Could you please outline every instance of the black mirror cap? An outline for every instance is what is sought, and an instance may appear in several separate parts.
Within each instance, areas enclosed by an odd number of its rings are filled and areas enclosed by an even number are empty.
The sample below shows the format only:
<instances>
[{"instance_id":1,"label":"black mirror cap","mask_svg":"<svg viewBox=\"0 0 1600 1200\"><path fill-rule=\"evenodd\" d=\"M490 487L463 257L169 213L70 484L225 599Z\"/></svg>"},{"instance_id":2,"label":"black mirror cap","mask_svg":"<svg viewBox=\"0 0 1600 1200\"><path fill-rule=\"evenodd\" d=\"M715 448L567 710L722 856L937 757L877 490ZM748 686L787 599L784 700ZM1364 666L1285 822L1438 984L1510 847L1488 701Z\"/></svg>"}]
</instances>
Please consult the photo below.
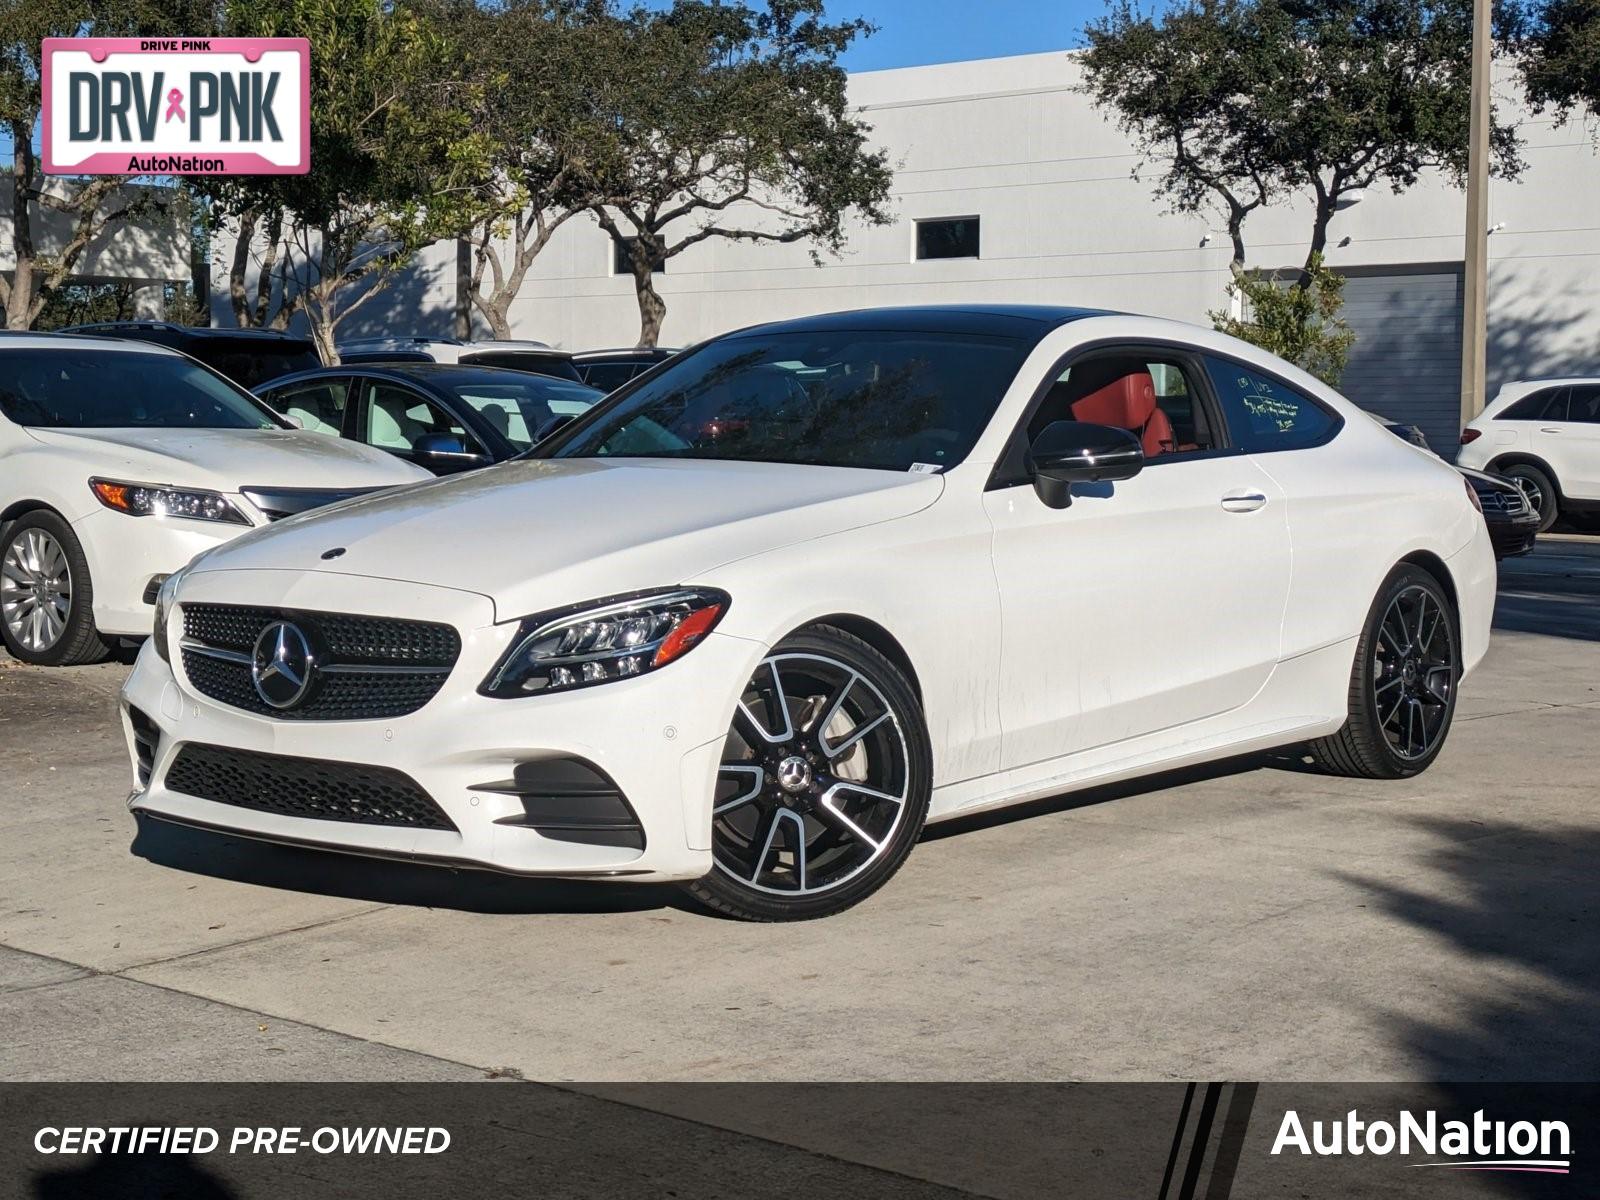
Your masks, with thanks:
<instances>
[{"instance_id":1,"label":"black mirror cap","mask_svg":"<svg viewBox=\"0 0 1600 1200\"><path fill-rule=\"evenodd\" d=\"M1075 421L1056 421L1046 426L1033 441L1028 451L1028 467L1041 500L1052 508L1065 508L1071 505L1071 485L1077 483L1122 481L1137 475L1146 463L1140 440L1128 430L1111 426Z\"/></svg>"},{"instance_id":2,"label":"black mirror cap","mask_svg":"<svg viewBox=\"0 0 1600 1200\"><path fill-rule=\"evenodd\" d=\"M457 434L445 432L432 432L419 436L413 446L413 452L420 458L440 458L477 460L482 457L469 451L463 438Z\"/></svg>"},{"instance_id":3,"label":"black mirror cap","mask_svg":"<svg viewBox=\"0 0 1600 1200\"><path fill-rule=\"evenodd\" d=\"M533 445L537 445L546 440L577 419L574 414L556 414L547 419L539 425L534 435Z\"/></svg>"}]
</instances>

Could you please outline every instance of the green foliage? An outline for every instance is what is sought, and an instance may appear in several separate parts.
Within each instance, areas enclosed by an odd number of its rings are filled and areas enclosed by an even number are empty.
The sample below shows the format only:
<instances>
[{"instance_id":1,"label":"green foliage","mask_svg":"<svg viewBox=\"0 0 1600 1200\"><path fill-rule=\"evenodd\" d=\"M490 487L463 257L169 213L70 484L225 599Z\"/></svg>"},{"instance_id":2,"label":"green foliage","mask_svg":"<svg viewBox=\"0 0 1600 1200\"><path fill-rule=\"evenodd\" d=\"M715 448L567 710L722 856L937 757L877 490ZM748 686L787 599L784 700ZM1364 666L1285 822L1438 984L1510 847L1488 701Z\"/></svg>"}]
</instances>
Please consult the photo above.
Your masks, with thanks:
<instances>
[{"instance_id":1,"label":"green foliage","mask_svg":"<svg viewBox=\"0 0 1600 1200\"><path fill-rule=\"evenodd\" d=\"M641 308L641 344L654 344L666 309L651 281L652 268L709 238L780 243L809 242L830 250L842 246L849 216L884 223L892 175L884 154L868 147L869 128L850 112L839 55L871 27L861 20L827 21L821 0L768 0L763 7L678 0L666 11L641 7L593 22L590 58L586 66L585 154L581 179L598 222L615 239L632 238L631 266Z\"/></svg>"},{"instance_id":2,"label":"green foliage","mask_svg":"<svg viewBox=\"0 0 1600 1200\"><path fill-rule=\"evenodd\" d=\"M1592 117L1600 117L1600 0L1535 0L1515 10L1519 40L1521 75L1530 100L1540 110L1551 108L1562 123L1576 111L1585 111Z\"/></svg>"},{"instance_id":3,"label":"green foliage","mask_svg":"<svg viewBox=\"0 0 1600 1200\"><path fill-rule=\"evenodd\" d=\"M1256 345L1306 370L1331 386L1338 385L1356 337L1340 317L1345 279L1326 268L1318 254L1307 265L1304 278L1288 283L1234 266L1228 295L1240 301L1244 316L1235 318L1230 310L1217 310L1207 313L1217 330Z\"/></svg>"},{"instance_id":4,"label":"green foliage","mask_svg":"<svg viewBox=\"0 0 1600 1200\"><path fill-rule=\"evenodd\" d=\"M463 62L446 23L433 19L423 6L383 0L228 0L223 28L232 36L306 37L310 43L311 171L303 176L228 177L206 182L216 217L235 222L239 236L229 278L234 310L239 323L283 325L296 310L305 313L324 359L333 362L336 326L384 287L421 247L466 227L479 211L473 184L486 170L487 138L472 125L474 83L453 69ZM258 285L253 301L245 287L253 255Z\"/></svg>"},{"instance_id":5,"label":"green foliage","mask_svg":"<svg viewBox=\"0 0 1600 1200\"><path fill-rule=\"evenodd\" d=\"M1358 191L1382 185L1398 193L1415 184L1424 171L1437 168L1459 183L1467 167L1472 0L1181 0L1159 17L1146 14L1130 0L1116 0L1105 15L1087 26L1086 91L1137 140L1146 161L1160 163L1160 186L1176 211L1193 212L1217 201L1227 214L1237 262L1244 262L1243 222L1248 212L1296 193L1310 195L1316 204L1307 262L1325 249L1328 226L1341 200ZM1521 166L1516 130L1497 121L1491 129L1495 164L1503 175L1514 178Z\"/></svg>"}]
</instances>

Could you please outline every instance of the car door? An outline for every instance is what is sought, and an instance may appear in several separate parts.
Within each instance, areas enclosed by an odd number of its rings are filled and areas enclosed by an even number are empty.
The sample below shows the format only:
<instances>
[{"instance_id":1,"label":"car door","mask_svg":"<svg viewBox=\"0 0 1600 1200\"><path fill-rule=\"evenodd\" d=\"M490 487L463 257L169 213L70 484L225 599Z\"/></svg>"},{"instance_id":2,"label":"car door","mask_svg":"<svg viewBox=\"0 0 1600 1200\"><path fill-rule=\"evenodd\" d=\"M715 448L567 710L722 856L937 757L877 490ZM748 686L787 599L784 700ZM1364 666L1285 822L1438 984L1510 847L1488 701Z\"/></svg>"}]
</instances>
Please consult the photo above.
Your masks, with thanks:
<instances>
[{"instance_id":1,"label":"car door","mask_svg":"<svg viewBox=\"0 0 1600 1200\"><path fill-rule=\"evenodd\" d=\"M437 474L446 474L484 464L490 460L479 439L438 402L415 389L393 380L370 378L360 382L361 399L358 405L357 439L417 464ZM442 460L438 457L419 453L417 443L425 435L443 433L458 436L467 450L458 461Z\"/></svg>"},{"instance_id":2,"label":"car door","mask_svg":"<svg viewBox=\"0 0 1600 1200\"><path fill-rule=\"evenodd\" d=\"M1279 486L1248 456L1230 446L1207 378L1198 359L1184 351L1132 344L1100 349L1064 361L1015 436L1026 443L1052 420L1077 419L1129 428L1145 442L1148 459L1140 475L1114 484L1078 485L1069 508L1048 508L1025 477L998 472L984 499L993 530L993 562L1002 605L1002 764L1014 768L1190 724L1243 706L1259 691L1277 665L1290 562L1286 505ZM1149 385L1155 412L1130 409L1126 398Z\"/></svg>"},{"instance_id":3,"label":"car door","mask_svg":"<svg viewBox=\"0 0 1600 1200\"><path fill-rule=\"evenodd\" d=\"M1552 467L1563 496L1568 499L1600 501L1600 384L1575 384L1564 389L1563 403L1546 411L1534 425L1534 450Z\"/></svg>"}]
</instances>

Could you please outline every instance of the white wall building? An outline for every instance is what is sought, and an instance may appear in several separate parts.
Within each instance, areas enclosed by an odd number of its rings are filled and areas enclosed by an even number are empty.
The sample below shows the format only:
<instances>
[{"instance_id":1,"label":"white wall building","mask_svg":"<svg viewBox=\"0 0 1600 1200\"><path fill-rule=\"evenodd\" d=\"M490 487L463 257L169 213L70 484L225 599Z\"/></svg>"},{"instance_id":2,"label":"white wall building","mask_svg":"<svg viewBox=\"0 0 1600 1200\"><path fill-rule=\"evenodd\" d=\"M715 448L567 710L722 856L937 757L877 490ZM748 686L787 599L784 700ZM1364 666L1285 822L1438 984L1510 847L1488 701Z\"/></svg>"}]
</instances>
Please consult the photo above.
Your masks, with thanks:
<instances>
[{"instance_id":1,"label":"white wall building","mask_svg":"<svg viewBox=\"0 0 1600 1200\"><path fill-rule=\"evenodd\" d=\"M1002 301L1099 306L1204 322L1207 310L1224 306L1231 249L1221 219L1171 215L1149 181L1133 178L1138 157L1125 136L1077 90L1082 75L1073 54L1062 52L856 74L850 92L895 167L893 224L852 229L847 252L816 267L806 247L707 240L670 261L656 283L669 307L661 342L680 345L750 323L817 312L880 305ZM1454 443L1457 423L1465 200L1441 179L1426 179L1401 197L1378 188L1334 220L1328 262L1349 277L1346 316L1360 338L1343 386L1372 410L1421 423L1441 450ZM1521 120L1529 167L1518 182L1495 181L1491 195L1489 383L1541 374L1600 370L1600 146L1580 121L1561 128L1521 110L1512 81L1502 76L1497 97L1503 115ZM580 218L566 224L536 264L511 314L515 334L574 349L633 344L639 328L631 278L613 273L612 243L592 220ZM454 246L433 248L387 298L362 309L362 333L446 333L454 304ZM1309 206L1252 213L1245 230L1252 268L1291 267L1301 263L1310 234ZM976 217L980 248L973 258L917 259L916 221Z\"/></svg>"}]
</instances>

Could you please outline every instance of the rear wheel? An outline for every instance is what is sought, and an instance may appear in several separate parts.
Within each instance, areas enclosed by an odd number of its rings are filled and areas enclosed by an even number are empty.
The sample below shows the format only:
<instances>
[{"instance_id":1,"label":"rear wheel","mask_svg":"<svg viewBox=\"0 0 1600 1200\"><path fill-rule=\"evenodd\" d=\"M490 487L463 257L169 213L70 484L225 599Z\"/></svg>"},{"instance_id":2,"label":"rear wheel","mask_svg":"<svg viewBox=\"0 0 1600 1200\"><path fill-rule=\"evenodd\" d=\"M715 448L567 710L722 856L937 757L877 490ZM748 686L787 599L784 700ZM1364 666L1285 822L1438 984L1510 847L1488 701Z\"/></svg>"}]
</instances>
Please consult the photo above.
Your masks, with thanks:
<instances>
[{"instance_id":1,"label":"rear wheel","mask_svg":"<svg viewBox=\"0 0 1600 1200\"><path fill-rule=\"evenodd\" d=\"M1410 777L1428 768L1440 752L1452 722L1461 670L1458 618L1453 604L1435 577L1416 565L1403 564L1390 574L1373 605L1357 647L1349 694L1349 719L1338 733L1311 744L1311 756L1330 773L1362 778L1391 779Z\"/></svg>"},{"instance_id":2,"label":"rear wheel","mask_svg":"<svg viewBox=\"0 0 1600 1200\"><path fill-rule=\"evenodd\" d=\"M1522 491L1530 506L1540 519L1539 532L1546 532L1554 525L1560 514L1558 493L1554 483L1544 471L1530 464L1518 463L1505 468L1501 473Z\"/></svg>"},{"instance_id":3,"label":"rear wheel","mask_svg":"<svg viewBox=\"0 0 1600 1200\"><path fill-rule=\"evenodd\" d=\"M93 591L87 563L80 544L69 525L53 512L36 511L19 518L8 527L0 551L0 634L9 653L23 662L45 666L78 665L100 661L107 656L107 648L95 629L92 614Z\"/></svg>"},{"instance_id":4,"label":"rear wheel","mask_svg":"<svg viewBox=\"0 0 1600 1200\"><path fill-rule=\"evenodd\" d=\"M821 917L842 911L876 891L898 870L921 833L931 792L931 755L919 703L904 674L867 644L837 629L820 628L787 637L760 663L742 694L724 748L713 808L713 872L688 887L707 906L742 919L774 921Z\"/></svg>"}]
</instances>

